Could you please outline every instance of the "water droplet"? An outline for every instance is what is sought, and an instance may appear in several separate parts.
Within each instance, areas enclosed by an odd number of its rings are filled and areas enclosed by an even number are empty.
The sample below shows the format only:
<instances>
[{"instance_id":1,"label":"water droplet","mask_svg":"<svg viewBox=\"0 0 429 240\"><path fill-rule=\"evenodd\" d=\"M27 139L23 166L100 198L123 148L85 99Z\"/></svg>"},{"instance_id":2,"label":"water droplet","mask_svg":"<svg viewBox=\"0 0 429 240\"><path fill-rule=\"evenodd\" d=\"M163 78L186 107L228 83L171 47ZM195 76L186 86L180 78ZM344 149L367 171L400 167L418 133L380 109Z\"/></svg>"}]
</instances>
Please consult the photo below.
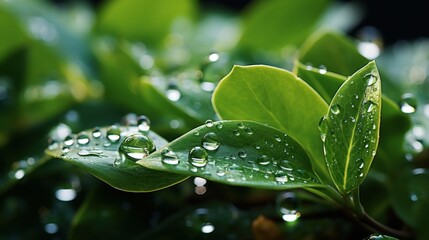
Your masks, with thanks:
<instances>
[{"instance_id":1,"label":"water droplet","mask_svg":"<svg viewBox=\"0 0 429 240\"><path fill-rule=\"evenodd\" d=\"M240 123L237 124L237 127L240 129L244 129L245 128L244 124L240 122Z\"/></svg>"},{"instance_id":2,"label":"water droplet","mask_svg":"<svg viewBox=\"0 0 429 240\"><path fill-rule=\"evenodd\" d=\"M369 112L367 113L371 112L376 109L377 105L377 104L371 101L368 101L364 103L364 109L366 109L366 112Z\"/></svg>"},{"instance_id":3,"label":"water droplet","mask_svg":"<svg viewBox=\"0 0 429 240\"><path fill-rule=\"evenodd\" d=\"M255 145L255 149L260 150L261 148L261 146L257 144Z\"/></svg>"},{"instance_id":4,"label":"water droplet","mask_svg":"<svg viewBox=\"0 0 429 240\"><path fill-rule=\"evenodd\" d=\"M122 162L121 158L117 158L115 159L113 164L115 165L113 166L119 166Z\"/></svg>"},{"instance_id":5,"label":"water droplet","mask_svg":"<svg viewBox=\"0 0 429 240\"><path fill-rule=\"evenodd\" d=\"M416 193L411 193L410 196L411 201L415 202L419 200L419 199Z\"/></svg>"},{"instance_id":6,"label":"water droplet","mask_svg":"<svg viewBox=\"0 0 429 240\"><path fill-rule=\"evenodd\" d=\"M211 120L209 119L205 121L205 126L209 128L213 127L214 126L214 122Z\"/></svg>"},{"instance_id":7,"label":"water droplet","mask_svg":"<svg viewBox=\"0 0 429 240\"><path fill-rule=\"evenodd\" d=\"M417 101L414 95L410 93L406 93L401 97L400 108L402 112L407 113L413 113L416 111L417 105Z\"/></svg>"},{"instance_id":8,"label":"water droplet","mask_svg":"<svg viewBox=\"0 0 429 240\"><path fill-rule=\"evenodd\" d=\"M161 152L161 154L162 162L166 164L173 165L177 165L179 162L179 158L176 153L169 148L164 148Z\"/></svg>"},{"instance_id":9,"label":"water droplet","mask_svg":"<svg viewBox=\"0 0 429 240\"><path fill-rule=\"evenodd\" d=\"M219 148L220 145L217 134L213 132L207 132L202 139L202 145L206 150L213 151Z\"/></svg>"},{"instance_id":10,"label":"water droplet","mask_svg":"<svg viewBox=\"0 0 429 240\"><path fill-rule=\"evenodd\" d=\"M336 114L334 115L338 115L340 112L340 106L337 104L334 105L330 107L332 108L330 109L331 113Z\"/></svg>"},{"instance_id":11,"label":"water droplet","mask_svg":"<svg viewBox=\"0 0 429 240\"><path fill-rule=\"evenodd\" d=\"M208 157L208 154L205 149L199 146L195 146L197 147L192 148L189 153L188 159L191 164L196 167L202 167L206 166Z\"/></svg>"},{"instance_id":12,"label":"water droplet","mask_svg":"<svg viewBox=\"0 0 429 240\"><path fill-rule=\"evenodd\" d=\"M61 201L71 201L75 199L77 195L77 191L71 188L66 188L64 189L58 189L55 193L56 198Z\"/></svg>"},{"instance_id":13,"label":"water droplet","mask_svg":"<svg viewBox=\"0 0 429 240\"><path fill-rule=\"evenodd\" d=\"M175 102L181 99L181 93L178 89L176 84L171 83L171 84L168 85L166 92L165 92L168 99Z\"/></svg>"},{"instance_id":14,"label":"water droplet","mask_svg":"<svg viewBox=\"0 0 429 240\"><path fill-rule=\"evenodd\" d=\"M217 122L216 124L216 128L220 130L221 128L222 130L223 126L221 122Z\"/></svg>"},{"instance_id":15,"label":"water droplet","mask_svg":"<svg viewBox=\"0 0 429 240\"><path fill-rule=\"evenodd\" d=\"M253 129L249 127L245 127L244 130L247 134L252 135L253 133Z\"/></svg>"},{"instance_id":16,"label":"water droplet","mask_svg":"<svg viewBox=\"0 0 429 240\"><path fill-rule=\"evenodd\" d=\"M319 73L322 74L326 74L327 73L327 69L326 66L322 65L320 65L319 68Z\"/></svg>"},{"instance_id":17,"label":"water droplet","mask_svg":"<svg viewBox=\"0 0 429 240\"><path fill-rule=\"evenodd\" d=\"M233 133L235 136L240 136L240 132L238 130L234 130Z\"/></svg>"},{"instance_id":18,"label":"water droplet","mask_svg":"<svg viewBox=\"0 0 429 240\"><path fill-rule=\"evenodd\" d=\"M320 120L319 123L318 128L319 126L319 130L321 134L320 137L321 135L321 140L324 142L326 138L327 128L328 127L327 124L327 116L323 116Z\"/></svg>"},{"instance_id":19,"label":"water droplet","mask_svg":"<svg viewBox=\"0 0 429 240\"><path fill-rule=\"evenodd\" d=\"M100 138L101 136L101 132L99 128L97 127L93 129L92 134L93 138Z\"/></svg>"},{"instance_id":20,"label":"water droplet","mask_svg":"<svg viewBox=\"0 0 429 240\"><path fill-rule=\"evenodd\" d=\"M111 125L107 130L106 135L108 140L112 142L117 142L119 141L121 132L118 126L114 125Z\"/></svg>"},{"instance_id":21,"label":"water droplet","mask_svg":"<svg viewBox=\"0 0 429 240\"><path fill-rule=\"evenodd\" d=\"M286 160L281 160L279 163L279 167L282 169L289 171L292 171L293 170L292 163L291 165L290 161Z\"/></svg>"},{"instance_id":22,"label":"water droplet","mask_svg":"<svg viewBox=\"0 0 429 240\"><path fill-rule=\"evenodd\" d=\"M283 220L287 222L295 222L301 215L301 214L297 209L299 204L294 192L286 192L282 194L277 198L277 206L279 211L282 216Z\"/></svg>"},{"instance_id":23,"label":"water droplet","mask_svg":"<svg viewBox=\"0 0 429 240\"><path fill-rule=\"evenodd\" d=\"M148 117L144 115L141 115L137 118L137 122L139 131L144 132L146 132L150 130L151 123L149 118Z\"/></svg>"},{"instance_id":24,"label":"water droplet","mask_svg":"<svg viewBox=\"0 0 429 240\"><path fill-rule=\"evenodd\" d=\"M49 223L47 224L46 224L44 228L47 233L50 234L54 234L58 232L58 225L54 223Z\"/></svg>"},{"instance_id":25,"label":"water droplet","mask_svg":"<svg viewBox=\"0 0 429 240\"><path fill-rule=\"evenodd\" d=\"M65 154L69 152L70 150L68 147L64 146L62 150L62 153Z\"/></svg>"},{"instance_id":26,"label":"water droplet","mask_svg":"<svg viewBox=\"0 0 429 240\"><path fill-rule=\"evenodd\" d=\"M73 135L69 135L65 137L63 144L66 146L72 146L74 143L74 139Z\"/></svg>"},{"instance_id":27,"label":"water droplet","mask_svg":"<svg viewBox=\"0 0 429 240\"><path fill-rule=\"evenodd\" d=\"M369 73L365 75L363 79L367 86L371 86L377 82L378 78L377 76L371 73Z\"/></svg>"},{"instance_id":28,"label":"water droplet","mask_svg":"<svg viewBox=\"0 0 429 240\"><path fill-rule=\"evenodd\" d=\"M205 82L201 82L200 85L201 89L204 91L209 92L213 92L216 86L216 84L212 82L203 81Z\"/></svg>"},{"instance_id":29,"label":"water droplet","mask_svg":"<svg viewBox=\"0 0 429 240\"><path fill-rule=\"evenodd\" d=\"M80 133L77 137L77 141L79 145L85 145L89 143L90 141L90 140L87 134L85 133Z\"/></svg>"},{"instance_id":30,"label":"water droplet","mask_svg":"<svg viewBox=\"0 0 429 240\"><path fill-rule=\"evenodd\" d=\"M122 119L123 124L127 126L137 126L137 115L133 113L129 113L125 115Z\"/></svg>"},{"instance_id":31,"label":"water droplet","mask_svg":"<svg viewBox=\"0 0 429 240\"><path fill-rule=\"evenodd\" d=\"M274 136L274 137L277 142L281 142L282 141L280 137L277 135Z\"/></svg>"},{"instance_id":32,"label":"water droplet","mask_svg":"<svg viewBox=\"0 0 429 240\"><path fill-rule=\"evenodd\" d=\"M269 164L270 162L270 158L269 160L268 156L264 155L261 155L261 156L257 158L256 162L260 165L263 165L264 166Z\"/></svg>"},{"instance_id":33,"label":"water droplet","mask_svg":"<svg viewBox=\"0 0 429 240\"><path fill-rule=\"evenodd\" d=\"M242 150L238 152L238 156L242 159L245 159L247 156L247 152L244 150Z\"/></svg>"},{"instance_id":34,"label":"water droplet","mask_svg":"<svg viewBox=\"0 0 429 240\"><path fill-rule=\"evenodd\" d=\"M133 160L140 160L147 156L156 150L156 147L152 140L146 136L141 134L132 134L134 135L127 136L123 141L120 146L119 151L123 154L124 154Z\"/></svg>"},{"instance_id":35,"label":"water droplet","mask_svg":"<svg viewBox=\"0 0 429 240\"><path fill-rule=\"evenodd\" d=\"M224 176L225 176L226 172L224 167L218 166L216 171L216 175L221 177Z\"/></svg>"},{"instance_id":36,"label":"water droplet","mask_svg":"<svg viewBox=\"0 0 429 240\"><path fill-rule=\"evenodd\" d=\"M102 150L96 149L91 150L87 150L83 149L85 150L80 150L78 153L79 156L102 156L103 152Z\"/></svg>"},{"instance_id":37,"label":"water droplet","mask_svg":"<svg viewBox=\"0 0 429 240\"><path fill-rule=\"evenodd\" d=\"M14 178L18 179L18 180L23 178L25 175L25 171L23 169L19 169L17 170L16 170L13 176L14 176Z\"/></svg>"},{"instance_id":38,"label":"water droplet","mask_svg":"<svg viewBox=\"0 0 429 240\"><path fill-rule=\"evenodd\" d=\"M219 53L215 52L211 53L210 53L208 57L208 59L210 62L214 62L218 61L220 57Z\"/></svg>"},{"instance_id":39,"label":"water droplet","mask_svg":"<svg viewBox=\"0 0 429 240\"><path fill-rule=\"evenodd\" d=\"M286 173L285 172L280 170L281 171L278 171L275 175L275 180L280 183L284 183L288 181L288 177Z\"/></svg>"}]
</instances>

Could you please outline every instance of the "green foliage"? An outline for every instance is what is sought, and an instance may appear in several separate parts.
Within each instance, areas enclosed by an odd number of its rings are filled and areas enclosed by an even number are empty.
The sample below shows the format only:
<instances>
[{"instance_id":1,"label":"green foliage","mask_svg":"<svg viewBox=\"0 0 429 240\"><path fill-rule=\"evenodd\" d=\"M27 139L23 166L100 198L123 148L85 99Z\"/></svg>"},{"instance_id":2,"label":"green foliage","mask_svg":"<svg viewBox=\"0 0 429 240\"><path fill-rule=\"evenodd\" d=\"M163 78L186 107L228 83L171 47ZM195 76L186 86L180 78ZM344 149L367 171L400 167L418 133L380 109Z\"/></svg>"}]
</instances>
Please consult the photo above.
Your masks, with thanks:
<instances>
[{"instance_id":1,"label":"green foliage","mask_svg":"<svg viewBox=\"0 0 429 240\"><path fill-rule=\"evenodd\" d=\"M188 239L287 239L426 239L429 235L425 222L429 202L426 184L428 180L429 106L427 72L429 64L427 40L387 48L375 62L367 58L366 46L382 50L379 40L353 39L345 32L359 22L359 9L354 5L325 0L309 1L252 1L243 11L234 13L217 9L196 0L162 1L136 0L110 1L92 6L71 1L59 7L46 1L17 0L0 2L0 168L0 239L83 239L87 238L168 239L172 237Z\"/></svg>"}]
</instances>

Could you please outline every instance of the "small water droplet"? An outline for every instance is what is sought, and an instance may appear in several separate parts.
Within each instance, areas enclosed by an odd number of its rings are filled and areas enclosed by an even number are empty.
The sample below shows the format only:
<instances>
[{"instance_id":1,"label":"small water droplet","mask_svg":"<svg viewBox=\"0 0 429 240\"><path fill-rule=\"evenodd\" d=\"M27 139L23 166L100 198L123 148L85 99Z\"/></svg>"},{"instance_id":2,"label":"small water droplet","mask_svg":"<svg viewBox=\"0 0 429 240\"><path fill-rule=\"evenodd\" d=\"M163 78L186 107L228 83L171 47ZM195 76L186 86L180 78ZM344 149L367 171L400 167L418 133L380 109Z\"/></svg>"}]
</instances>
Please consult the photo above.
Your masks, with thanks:
<instances>
[{"instance_id":1,"label":"small water droplet","mask_svg":"<svg viewBox=\"0 0 429 240\"><path fill-rule=\"evenodd\" d=\"M119 166L122 162L121 158L117 158L115 159L113 164L115 165L113 166Z\"/></svg>"},{"instance_id":2,"label":"small water droplet","mask_svg":"<svg viewBox=\"0 0 429 240\"><path fill-rule=\"evenodd\" d=\"M223 124L221 122L217 122L216 124L216 128L220 130L221 129L223 128Z\"/></svg>"},{"instance_id":3,"label":"small water droplet","mask_svg":"<svg viewBox=\"0 0 429 240\"><path fill-rule=\"evenodd\" d=\"M319 73L322 74L326 74L327 73L327 69L326 66L322 65L320 65L319 68Z\"/></svg>"},{"instance_id":4,"label":"small water droplet","mask_svg":"<svg viewBox=\"0 0 429 240\"><path fill-rule=\"evenodd\" d=\"M339 114L341 110L340 111L340 106L338 104L334 104L336 105L331 106L331 113L336 114L334 115L338 115Z\"/></svg>"},{"instance_id":5,"label":"small water droplet","mask_svg":"<svg viewBox=\"0 0 429 240\"><path fill-rule=\"evenodd\" d=\"M244 130L247 134L252 135L253 133L253 129L249 127L245 127Z\"/></svg>"},{"instance_id":6,"label":"small water droplet","mask_svg":"<svg viewBox=\"0 0 429 240\"><path fill-rule=\"evenodd\" d=\"M293 170L292 163L291 165L290 161L286 160L281 160L279 164L279 166L280 168L288 171L292 171Z\"/></svg>"},{"instance_id":7,"label":"small water droplet","mask_svg":"<svg viewBox=\"0 0 429 240\"><path fill-rule=\"evenodd\" d=\"M214 53L210 53L208 57L208 60L211 62L215 62L219 60L220 56L220 54L216 52L212 52Z\"/></svg>"},{"instance_id":8,"label":"small water droplet","mask_svg":"<svg viewBox=\"0 0 429 240\"><path fill-rule=\"evenodd\" d=\"M137 122L139 131L144 132L146 132L150 130L151 124L150 120L147 116L143 115L141 115L137 118Z\"/></svg>"},{"instance_id":9,"label":"small water droplet","mask_svg":"<svg viewBox=\"0 0 429 240\"><path fill-rule=\"evenodd\" d=\"M286 183L288 181L288 177L286 173L285 172L280 170L281 171L278 171L275 175L275 180L280 183Z\"/></svg>"},{"instance_id":10,"label":"small water droplet","mask_svg":"<svg viewBox=\"0 0 429 240\"><path fill-rule=\"evenodd\" d=\"M261 146L257 144L255 145L255 149L260 150L261 148Z\"/></svg>"},{"instance_id":11,"label":"small water droplet","mask_svg":"<svg viewBox=\"0 0 429 240\"><path fill-rule=\"evenodd\" d=\"M199 146L196 146L191 149L189 153L188 159L191 164L196 167L202 167L206 166L208 158L208 154L205 149Z\"/></svg>"},{"instance_id":12,"label":"small water droplet","mask_svg":"<svg viewBox=\"0 0 429 240\"><path fill-rule=\"evenodd\" d=\"M237 124L237 127L240 129L244 129L245 128L244 124L240 122L240 123Z\"/></svg>"},{"instance_id":13,"label":"small water droplet","mask_svg":"<svg viewBox=\"0 0 429 240\"><path fill-rule=\"evenodd\" d=\"M281 142L282 141L280 137L277 135L274 136L274 137L277 142Z\"/></svg>"},{"instance_id":14,"label":"small water droplet","mask_svg":"<svg viewBox=\"0 0 429 240\"><path fill-rule=\"evenodd\" d=\"M66 146L64 146L62 150L62 153L65 154L69 152L71 150Z\"/></svg>"},{"instance_id":15,"label":"small water droplet","mask_svg":"<svg viewBox=\"0 0 429 240\"><path fill-rule=\"evenodd\" d=\"M209 128L213 127L214 126L214 122L211 120L209 119L205 121L205 126Z\"/></svg>"},{"instance_id":16,"label":"small water droplet","mask_svg":"<svg viewBox=\"0 0 429 240\"><path fill-rule=\"evenodd\" d=\"M320 120L319 123L318 128L319 126L320 136L322 141L324 142L326 138L327 128L327 116L323 116Z\"/></svg>"},{"instance_id":17,"label":"small water droplet","mask_svg":"<svg viewBox=\"0 0 429 240\"><path fill-rule=\"evenodd\" d=\"M74 143L74 139L73 135L69 135L65 137L63 144L66 146L72 146Z\"/></svg>"},{"instance_id":18,"label":"small water droplet","mask_svg":"<svg viewBox=\"0 0 429 240\"><path fill-rule=\"evenodd\" d=\"M240 132L238 130L234 130L233 133L235 136L240 136Z\"/></svg>"},{"instance_id":19,"label":"small water droplet","mask_svg":"<svg viewBox=\"0 0 429 240\"><path fill-rule=\"evenodd\" d=\"M176 84L172 83L170 83L167 88L165 93L168 99L174 102L179 101L181 97L181 93L178 89Z\"/></svg>"},{"instance_id":20,"label":"small water droplet","mask_svg":"<svg viewBox=\"0 0 429 240\"><path fill-rule=\"evenodd\" d=\"M247 156L247 152L244 150L242 150L238 152L238 156L242 159L245 159Z\"/></svg>"},{"instance_id":21,"label":"small water droplet","mask_svg":"<svg viewBox=\"0 0 429 240\"><path fill-rule=\"evenodd\" d=\"M162 162L166 164L173 165L177 165L179 162L179 158L176 153L169 148L164 148L161 152L161 154Z\"/></svg>"},{"instance_id":22,"label":"small water droplet","mask_svg":"<svg viewBox=\"0 0 429 240\"><path fill-rule=\"evenodd\" d=\"M99 128L97 127L92 130L92 134L93 138L100 138L101 136L101 132Z\"/></svg>"},{"instance_id":23,"label":"small water droplet","mask_svg":"<svg viewBox=\"0 0 429 240\"><path fill-rule=\"evenodd\" d=\"M85 133L80 133L77 137L77 141L79 145L85 145L89 143L90 141L89 136Z\"/></svg>"},{"instance_id":24,"label":"small water droplet","mask_svg":"<svg viewBox=\"0 0 429 240\"><path fill-rule=\"evenodd\" d=\"M118 126L114 125L113 125L109 127L106 132L107 139L112 142L117 142L119 141L121 132Z\"/></svg>"},{"instance_id":25,"label":"small water droplet","mask_svg":"<svg viewBox=\"0 0 429 240\"><path fill-rule=\"evenodd\" d=\"M156 147L152 140L146 136L141 134L132 134L134 135L127 136L123 141L121 144L119 149L120 153L121 153L135 161L143 159L143 158L148 156L148 155L156 150Z\"/></svg>"},{"instance_id":26,"label":"small water droplet","mask_svg":"<svg viewBox=\"0 0 429 240\"><path fill-rule=\"evenodd\" d=\"M260 165L263 165L264 166L269 164L270 162L270 158L269 160L268 156L264 155L261 155L261 156L257 158L256 162Z\"/></svg>"},{"instance_id":27,"label":"small water droplet","mask_svg":"<svg viewBox=\"0 0 429 240\"><path fill-rule=\"evenodd\" d=\"M407 113L413 113L416 111L417 105L417 101L414 95L410 93L406 93L401 97L400 108L402 112Z\"/></svg>"},{"instance_id":28,"label":"small water droplet","mask_svg":"<svg viewBox=\"0 0 429 240\"><path fill-rule=\"evenodd\" d=\"M367 113L371 112L376 109L377 105L377 104L371 101L368 101L364 103L364 109L366 109L366 112L369 112Z\"/></svg>"},{"instance_id":29,"label":"small water droplet","mask_svg":"<svg viewBox=\"0 0 429 240\"><path fill-rule=\"evenodd\" d=\"M202 139L202 145L206 150L213 151L219 148L220 144L217 134L213 132L207 132Z\"/></svg>"},{"instance_id":30,"label":"small water droplet","mask_svg":"<svg viewBox=\"0 0 429 240\"><path fill-rule=\"evenodd\" d=\"M78 153L79 156L101 156L103 153L103 151L98 149L89 150L83 149L85 150L80 150Z\"/></svg>"},{"instance_id":31,"label":"small water droplet","mask_svg":"<svg viewBox=\"0 0 429 240\"><path fill-rule=\"evenodd\" d=\"M363 79L367 86L371 86L377 82L378 78L377 76L371 73L369 73L365 75Z\"/></svg>"}]
</instances>

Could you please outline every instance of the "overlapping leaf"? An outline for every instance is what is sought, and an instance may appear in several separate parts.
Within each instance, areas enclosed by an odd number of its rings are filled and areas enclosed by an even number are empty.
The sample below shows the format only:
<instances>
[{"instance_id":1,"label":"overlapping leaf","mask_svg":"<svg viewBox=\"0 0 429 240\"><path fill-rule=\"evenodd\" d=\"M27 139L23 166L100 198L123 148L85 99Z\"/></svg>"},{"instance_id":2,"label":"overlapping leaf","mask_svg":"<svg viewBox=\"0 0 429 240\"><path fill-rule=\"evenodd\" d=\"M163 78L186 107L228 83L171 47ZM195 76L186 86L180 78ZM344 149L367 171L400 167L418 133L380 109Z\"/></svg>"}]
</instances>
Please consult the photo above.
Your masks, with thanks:
<instances>
[{"instance_id":1,"label":"overlapping leaf","mask_svg":"<svg viewBox=\"0 0 429 240\"><path fill-rule=\"evenodd\" d=\"M369 169L376 152L378 144L381 106L381 81L378 71L374 62L371 62L351 76L340 88L334 97L330 105L328 113L320 122L321 137L324 144L325 159L331 175L339 192L349 192L361 184Z\"/></svg>"},{"instance_id":2,"label":"overlapping leaf","mask_svg":"<svg viewBox=\"0 0 429 240\"><path fill-rule=\"evenodd\" d=\"M250 121L220 121L214 123L210 122L191 131L143 159L137 162L145 167L156 170L201 177L226 184L271 189L283 189L303 187L323 187L313 172L310 160L307 154L298 143L284 133L274 128Z\"/></svg>"}]
</instances>

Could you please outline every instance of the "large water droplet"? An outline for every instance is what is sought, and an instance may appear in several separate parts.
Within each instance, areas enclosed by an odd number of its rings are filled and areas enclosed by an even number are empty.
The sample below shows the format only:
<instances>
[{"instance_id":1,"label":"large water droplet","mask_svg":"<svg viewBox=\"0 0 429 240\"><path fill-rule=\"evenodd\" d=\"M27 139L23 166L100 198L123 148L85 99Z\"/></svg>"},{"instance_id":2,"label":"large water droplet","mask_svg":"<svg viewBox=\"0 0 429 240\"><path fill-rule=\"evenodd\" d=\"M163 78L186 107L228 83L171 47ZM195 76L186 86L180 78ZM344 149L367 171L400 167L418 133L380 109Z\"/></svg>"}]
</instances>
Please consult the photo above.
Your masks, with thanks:
<instances>
[{"instance_id":1,"label":"large water droplet","mask_svg":"<svg viewBox=\"0 0 429 240\"><path fill-rule=\"evenodd\" d=\"M376 83L378 79L378 77L377 76L371 73L369 73L365 75L363 79L367 86L370 86Z\"/></svg>"},{"instance_id":2,"label":"large water droplet","mask_svg":"<svg viewBox=\"0 0 429 240\"><path fill-rule=\"evenodd\" d=\"M208 57L208 59L210 62L214 62L218 61L220 57L219 53L215 52L211 53L210 53Z\"/></svg>"},{"instance_id":3,"label":"large water droplet","mask_svg":"<svg viewBox=\"0 0 429 240\"><path fill-rule=\"evenodd\" d=\"M416 111L417 105L417 101L414 95L410 93L406 93L401 97L400 108L402 112L407 113L413 113Z\"/></svg>"},{"instance_id":4,"label":"large water droplet","mask_svg":"<svg viewBox=\"0 0 429 240\"><path fill-rule=\"evenodd\" d=\"M141 134L132 134L134 135L127 136L121 144L119 150L121 153L127 156L133 160L140 160L147 156L156 150L156 147L152 140L146 136Z\"/></svg>"},{"instance_id":5,"label":"large water droplet","mask_svg":"<svg viewBox=\"0 0 429 240\"><path fill-rule=\"evenodd\" d=\"M326 66L322 65L320 65L319 68L319 73L322 74L326 74L327 73L327 69Z\"/></svg>"},{"instance_id":6,"label":"large water droplet","mask_svg":"<svg viewBox=\"0 0 429 240\"><path fill-rule=\"evenodd\" d=\"M79 145L85 145L89 143L90 141L89 136L85 133L80 133L77 137L77 141Z\"/></svg>"},{"instance_id":7,"label":"large water droplet","mask_svg":"<svg viewBox=\"0 0 429 240\"><path fill-rule=\"evenodd\" d=\"M260 165L267 165L271 162L270 161L269 157L265 155L261 155L261 156L257 158L256 162Z\"/></svg>"},{"instance_id":8,"label":"large water droplet","mask_svg":"<svg viewBox=\"0 0 429 240\"><path fill-rule=\"evenodd\" d=\"M207 132L202 139L202 145L206 150L213 151L219 148L220 145L217 134L213 132Z\"/></svg>"},{"instance_id":9,"label":"large water droplet","mask_svg":"<svg viewBox=\"0 0 429 240\"><path fill-rule=\"evenodd\" d=\"M65 137L63 144L66 146L72 146L74 143L74 139L73 135L69 135Z\"/></svg>"},{"instance_id":10,"label":"large water droplet","mask_svg":"<svg viewBox=\"0 0 429 240\"><path fill-rule=\"evenodd\" d=\"M161 154L162 162L166 164L173 165L177 165L179 162L179 158L176 153L169 148L164 148L161 152Z\"/></svg>"},{"instance_id":11,"label":"large water droplet","mask_svg":"<svg viewBox=\"0 0 429 240\"><path fill-rule=\"evenodd\" d=\"M205 121L205 126L209 128L213 127L214 126L214 122L211 120L209 119Z\"/></svg>"},{"instance_id":12,"label":"large water droplet","mask_svg":"<svg viewBox=\"0 0 429 240\"><path fill-rule=\"evenodd\" d=\"M117 142L119 141L121 132L118 126L114 125L111 125L107 130L106 135L108 140L112 142Z\"/></svg>"},{"instance_id":13,"label":"large water droplet","mask_svg":"<svg viewBox=\"0 0 429 240\"><path fill-rule=\"evenodd\" d=\"M285 192L277 198L277 204L279 211L282 216L283 220L289 222L293 222L297 220L301 215L301 213L297 210L298 206L298 200L293 192Z\"/></svg>"},{"instance_id":14,"label":"large water droplet","mask_svg":"<svg viewBox=\"0 0 429 240\"><path fill-rule=\"evenodd\" d=\"M181 99L181 93L178 89L176 85L177 84L169 84L166 91L166 95L168 99L175 102Z\"/></svg>"},{"instance_id":15,"label":"large water droplet","mask_svg":"<svg viewBox=\"0 0 429 240\"><path fill-rule=\"evenodd\" d=\"M208 154L205 149L199 146L196 146L191 149L189 153L188 159L191 164L196 167L204 167L207 163L208 158Z\"/></svg>"},{"instance_id":16,"label":"large water droplet","mask_svg":"<svg viewBox=\"0 0 429 240\"><path fill-rule=\"evenodd\" d=\"M338 115L340 113L341 109L341 107L337 104L334 105L330 107L332 108L330 109L331 113L336 114L334 115Z\"/></svg>"},{"instance_id":17,"label":"large water droplet","mask_svg":"<svg viewBox=\"0 0 429 240\"><path fill-rule=\"evenodd\" d=\"M137 122L139 131L144 132L146 132L150 130L151 123L149 118L148 117L144 115L141 115L137 118Z\"/></svg>"},{"instance_id":18,"label":"large water droplet","mask_svg":"<svg viewBox=\"0 0 429 240\"><path fill-rule=\"evenodd\" d=\"M286 183L288 181L288 177L286 173L284 171L278 170L280 171L276 172L275 176L275 180L280 183Z\"/></svg>"}]
</instances>

